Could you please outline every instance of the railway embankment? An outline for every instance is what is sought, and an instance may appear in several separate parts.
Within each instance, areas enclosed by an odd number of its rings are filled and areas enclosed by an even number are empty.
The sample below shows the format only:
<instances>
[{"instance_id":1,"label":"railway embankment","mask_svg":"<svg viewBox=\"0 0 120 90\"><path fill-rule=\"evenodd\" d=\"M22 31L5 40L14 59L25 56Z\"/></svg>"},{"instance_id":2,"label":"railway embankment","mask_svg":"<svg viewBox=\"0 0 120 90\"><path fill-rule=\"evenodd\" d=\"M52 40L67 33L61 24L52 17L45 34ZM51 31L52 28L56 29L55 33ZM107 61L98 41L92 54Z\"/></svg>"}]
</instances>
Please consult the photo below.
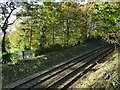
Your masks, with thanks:
<instances>
[{"instance_id":1,"label":"railway embankment","mask_svg":"<svg viewBox=\"0 0 120 90\"><path fill-rule=\"evenodd\" d=\"M120 54L119 56L120 52L119 54L120 49L117 49L106 58L101 62L97 64L94 68L91 69L89 73L88 73L80 79L69 88L93 88L96 90L96 89L99 90L103 89L106 90L119 90L120 88L120 68L119 70L120 66Z\"/></svg>"}]
</instances>

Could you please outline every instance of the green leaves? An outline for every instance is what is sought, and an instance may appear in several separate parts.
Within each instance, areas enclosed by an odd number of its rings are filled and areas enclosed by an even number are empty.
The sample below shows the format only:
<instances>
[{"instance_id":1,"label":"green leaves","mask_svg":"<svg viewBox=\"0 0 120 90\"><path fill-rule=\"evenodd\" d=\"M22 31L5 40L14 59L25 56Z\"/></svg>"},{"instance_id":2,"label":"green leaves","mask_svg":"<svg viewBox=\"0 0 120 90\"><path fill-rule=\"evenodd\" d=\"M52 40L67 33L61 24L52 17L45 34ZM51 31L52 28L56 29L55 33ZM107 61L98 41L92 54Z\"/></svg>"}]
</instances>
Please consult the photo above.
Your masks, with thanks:
<instances>
[{"instance_id":1,"label":"green leaves","mask_svg":"<svg viewBox=\"0 0 120 90\"><path fill-rule=\"evenodd\" d=\"M117 25L117 24L119 21L120 20L119 15L120 15L118 7L119 7L119 4L115 3L110 3L106 2L101 4L96 4L94 5L96 13L96 16L93 16L93 19L96 19L99 23L99 27L96 27L101 30L101 33L104 33L99 35L103 35L101 36L109 35L111 33L112 33L116 34L117 33L119 29L115 28ZM115 38L118 36L116 35L117 36L113 38ZM99 33L100 31L97 32ZM110 33L108 33L109 31Z\"/></svg>"},{"instance_id":2,"label":"green leaves","mask_svg":"<svg viewBox=\"0 0 120 90\"><path fill-rule=\"evenodd\" d=\"M76 45L74 44L78 41L82 41L82 42L89 37L93 36L95 37L100 36L104 38L104 36L106 36L114 31L116 34L119 29L119 28L117 25L117 24L120 20L119 13L120 12L119 7L120 7L119 4L115 3L94 3L82 5L77 4L79 3L67 2L44 2L43 5L38 5L33 3L27 4L26 3L23 12L22 11L18 14L25 14L22 16L22 21L18 26L16 29L19 31L19 35L17 32L14 41L15 42L14 45L16 44L17 48L21 49L21 48L24 49L25 47L30 49L34 52L43 50L47 47L49 47L58 43L59 44L63 46L65 46L67 43L67 46ZM18 46L19 43L21 43L20 48Z\"/></svg>"}]
</instances>

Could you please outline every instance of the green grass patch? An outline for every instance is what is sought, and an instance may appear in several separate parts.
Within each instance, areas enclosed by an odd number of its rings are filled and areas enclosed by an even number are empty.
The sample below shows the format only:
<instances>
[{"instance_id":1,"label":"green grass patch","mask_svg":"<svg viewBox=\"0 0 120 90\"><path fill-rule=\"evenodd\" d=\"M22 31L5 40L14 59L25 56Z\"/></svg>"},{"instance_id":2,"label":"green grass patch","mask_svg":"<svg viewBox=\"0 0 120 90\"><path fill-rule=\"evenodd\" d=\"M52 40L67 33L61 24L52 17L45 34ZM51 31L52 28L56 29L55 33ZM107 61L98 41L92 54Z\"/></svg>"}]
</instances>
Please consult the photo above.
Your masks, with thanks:
<instances>
[{"instance_id":1,"label":"green grass patch","mask_svg":"<svg viewBox=\"0 0 120 90\"><path fill-rule=\"evenodd\" d=\"M99 78L96 83L91 87L96 89L94 90L120 90L120 72L119 74L120 70L119 72L119 67L116 69L113 68L113 70L111 69L112 70L108 72L112 72L110 74L108 73L106 71L106 74L108 74L108 75L105 76L103 76L104 78ZM117 50L119 49L117 49L114 54L109 56L109 58L108 58L110 62L114 64L115 61L117 64L118 65L120 66L120 62L119 64L118 62L119 58L118 60L119 55L118 57L118 51ZM108 77L108 76L109 75L109 78L108 78L109 79L105 78L107 76ZM112 67L110 66L108 65L108 67Z\"/></svg>"},{"instance_id":2,"label":"green grass patch","mask_svg":"<svg viewBox=\"0 0 120 90\"><path fill-rule=\"evenodd\" d=\"M104 43L98 40L96 40L91 41L87 41L86 43L73 47L68 48L63 50L56 51L45 54L41 56L39 56L39 59L34 58L25 60L21 60L14 64L3 64L2 67L2 74L3 86L5 86L5 85L15 81L17 80L25 77L35 73L39 71L41 71L48 68L60 63L76 56L83 53L93 49L100 46L104 44Z\"/></svg>"}]
</instances>

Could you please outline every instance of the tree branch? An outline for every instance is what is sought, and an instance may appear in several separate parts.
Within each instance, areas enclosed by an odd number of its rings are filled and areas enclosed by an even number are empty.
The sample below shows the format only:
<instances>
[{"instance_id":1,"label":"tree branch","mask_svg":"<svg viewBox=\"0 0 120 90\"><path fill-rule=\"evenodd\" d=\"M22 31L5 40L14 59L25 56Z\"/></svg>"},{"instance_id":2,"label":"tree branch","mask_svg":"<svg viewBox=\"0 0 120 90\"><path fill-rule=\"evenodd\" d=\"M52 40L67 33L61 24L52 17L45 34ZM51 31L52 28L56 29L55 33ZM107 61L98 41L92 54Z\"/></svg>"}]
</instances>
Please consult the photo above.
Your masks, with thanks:
<instances>
[{"instance_id":1,"label":"tree branch","mask_svg":"<svg viewBox=\"0 0 120 90\"><path fill-rule=\"evenodd\" d=\"M8 17L4 14L3 13L4 18L6 18Z\"/></svg>"},{"instance_id":2,"label":"tree branch","mask_svg":"<svg viewBox=\"0 0 120 90\"><path fill-rule=\"evenodd\" d=\"M5 32L3 31L7 29L6 25L8 25L8 20L12 13L15 9L12 9L9 14L6 18L6 19L2 27L2 31Z\"/></svg>"},{"instance_id":3,"label":"tree branch","mask_svg":"<svg viewBox=\"0 0 120 90\"><path fill-rule=\"evenodd\" d=\"M17 19L20 19L19 18L15 19L12 23L7 24L10 25L14 24Z\"/></svg>"},{"instance_id":4,"label":"tree branch","mask_svg":"<svg viewBox=\"0 0 120 90\"><path fill-rule=\"evenodd\" d=\"M15 5L11 6L10 5L14 4L12 1L9 5L8 2L6 2L7 8L8 6L11 11L17 9L13 6Z\"/></svg>"}]
</instances>

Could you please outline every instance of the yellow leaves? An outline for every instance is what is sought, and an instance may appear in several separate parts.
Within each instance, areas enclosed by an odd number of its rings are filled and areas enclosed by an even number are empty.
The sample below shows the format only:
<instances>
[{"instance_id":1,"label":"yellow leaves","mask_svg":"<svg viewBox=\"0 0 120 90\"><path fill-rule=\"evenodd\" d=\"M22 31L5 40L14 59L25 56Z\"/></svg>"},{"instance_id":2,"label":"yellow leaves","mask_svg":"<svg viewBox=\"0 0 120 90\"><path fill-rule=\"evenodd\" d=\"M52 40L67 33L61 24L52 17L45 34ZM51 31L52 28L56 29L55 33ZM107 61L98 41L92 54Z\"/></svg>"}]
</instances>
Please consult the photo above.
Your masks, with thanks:
<instances>
[{"instance_id":1,"label":"yellow leaves","mask_svg":"<svg viewBox=\"0 0 120 90\"><path fill-rule=\"evenodd\" d=\"M79 9L83 12L88 12L89 11L90 12L94 7L94 5L92 4L86 4L79 7Z\"/></svg>"},{"instance_id":2,"label":"yellow leaves","mask_svg":"<svg viewBox=\"0 0 120 90\"><path fill-rule=\"evenodd\" d=\"M74 3L72 3L66 2L68 3L64 3L60 6L62 7L60 8L64 16L68 18L76 18L75 14L76 15L78 15L76 16L80 15L80 12L78 6L75 6Z\"/></svg>"},{"instance_id":3,"label":"yellow leaves","mask_svg":"<svg viewBox=\"0 0 120 90\"><path fill-rule=\"evenodd\" d=\"M71 3L70 5L67 3L63 3L61 7L61 10L64 11L69 11L73 12L77 10L77 8L73 7Z\"/></svg>"}]
</instances>

